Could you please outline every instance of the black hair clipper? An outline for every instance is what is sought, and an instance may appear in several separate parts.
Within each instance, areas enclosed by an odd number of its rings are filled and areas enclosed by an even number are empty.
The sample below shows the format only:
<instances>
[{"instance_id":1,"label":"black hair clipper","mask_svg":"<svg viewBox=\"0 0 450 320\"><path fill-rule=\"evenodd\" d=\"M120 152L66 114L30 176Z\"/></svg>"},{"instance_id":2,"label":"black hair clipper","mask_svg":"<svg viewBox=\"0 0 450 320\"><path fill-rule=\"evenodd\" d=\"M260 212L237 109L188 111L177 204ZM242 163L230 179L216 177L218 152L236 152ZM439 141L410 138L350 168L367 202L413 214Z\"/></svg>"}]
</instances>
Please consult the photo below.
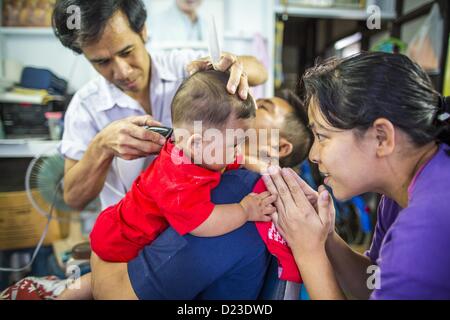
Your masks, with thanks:
<instances>
[{"instance_id":1,"label":"black hair clipper","mask_svg":"<svg viewBox=\"0 0 450 320\"><path fill-rule=\"evenodd\" d=\"M144 126L144 129L152 131L157 133L161 135L167 139L171 137L173 133L173 128L166 127L150 126Z\"/></svg>"}]
</instances>

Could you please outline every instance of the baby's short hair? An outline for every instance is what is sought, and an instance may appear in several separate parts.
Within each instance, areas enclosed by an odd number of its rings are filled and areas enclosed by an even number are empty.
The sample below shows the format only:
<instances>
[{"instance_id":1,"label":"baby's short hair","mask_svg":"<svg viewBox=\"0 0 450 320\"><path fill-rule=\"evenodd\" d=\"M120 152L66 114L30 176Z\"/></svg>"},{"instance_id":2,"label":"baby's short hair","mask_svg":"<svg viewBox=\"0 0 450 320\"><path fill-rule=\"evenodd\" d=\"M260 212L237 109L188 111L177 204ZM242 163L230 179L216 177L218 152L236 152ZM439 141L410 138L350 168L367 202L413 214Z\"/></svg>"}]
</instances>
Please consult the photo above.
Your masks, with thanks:
<instances>
[{"instance_id":1,"label":"baby's short hair","mask_svg":"<svg viewBox=\"0 0 450 320\"><path fill-rule=\"evenodd\" d=\"M184 81L177 91L172 102L172 119L174 126L185 124L193 125L195 121L202 121L203 125L220 129L225 127L232 115L237 119L249 119L255 117L256 108L254 100L249 94L246 100L242 100L237 94L232 94L228 93L226 86L229 79L229 75L225 73L213 70L209 70L196 73Z\"/></svg>"}]
</instances>

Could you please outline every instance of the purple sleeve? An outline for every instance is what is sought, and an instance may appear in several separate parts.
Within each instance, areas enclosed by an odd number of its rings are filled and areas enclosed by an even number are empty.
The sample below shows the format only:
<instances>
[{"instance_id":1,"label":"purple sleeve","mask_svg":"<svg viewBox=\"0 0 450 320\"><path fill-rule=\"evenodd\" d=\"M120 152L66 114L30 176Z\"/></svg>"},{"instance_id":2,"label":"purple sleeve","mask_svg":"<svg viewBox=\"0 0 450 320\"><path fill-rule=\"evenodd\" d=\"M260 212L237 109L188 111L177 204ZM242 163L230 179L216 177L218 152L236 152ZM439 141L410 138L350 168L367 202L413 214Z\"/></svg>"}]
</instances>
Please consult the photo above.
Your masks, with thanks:
<instances>
[{"instance_id":1,"label":"purple sleeve","mask_svg":"<svg viewBox=\"0 0 450 320\"><path fill-rule=\"evenodd\" d=\"M378 261L378 285L372 293L371 299L378 300L384 300L399 299L403 300L418 299L450 299L450 292L449 274L450 256L447 252L450 241L450 236L448 231L450 226L447 220L440 218L444 215L434 211L430 211L428 207L419 206L403 209L385 237Z\"/></svg>"}]
</instances>

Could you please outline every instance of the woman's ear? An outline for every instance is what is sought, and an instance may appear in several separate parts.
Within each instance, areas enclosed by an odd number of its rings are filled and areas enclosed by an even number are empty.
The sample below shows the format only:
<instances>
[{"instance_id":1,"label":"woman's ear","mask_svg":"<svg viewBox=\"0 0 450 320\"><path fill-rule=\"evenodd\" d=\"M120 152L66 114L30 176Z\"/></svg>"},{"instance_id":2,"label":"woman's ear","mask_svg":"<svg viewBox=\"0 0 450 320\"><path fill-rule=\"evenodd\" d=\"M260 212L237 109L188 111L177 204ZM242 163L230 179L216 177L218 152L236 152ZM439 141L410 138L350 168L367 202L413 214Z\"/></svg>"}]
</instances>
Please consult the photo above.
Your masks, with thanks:
<instances>
[{"instance_id":1,"label":"woman's ear","mask_svg":"<svg viewBox=\"0 0 450 320\"><path fill-rule=\"evenodd\" d=\"M280 137L279 144L279 158L283 158L288 156L292 153L293 149L293 146L291 142L290 142L286 139L282 137Z\"/></svg>"},{"instance_id":2,"label":"woman's ear","mask_svg":"<svg viewBox=\"0 0 450 320\"><path fill-rule=\"evenodd\" d=\"M377 142L376 153L378 157L384 157L392 154L395 148L396 143L395 138L396 138L394 125L388 120L384 118L379 118L373 123L372 127L374 131Z\"/></svg>"}]
</instances>

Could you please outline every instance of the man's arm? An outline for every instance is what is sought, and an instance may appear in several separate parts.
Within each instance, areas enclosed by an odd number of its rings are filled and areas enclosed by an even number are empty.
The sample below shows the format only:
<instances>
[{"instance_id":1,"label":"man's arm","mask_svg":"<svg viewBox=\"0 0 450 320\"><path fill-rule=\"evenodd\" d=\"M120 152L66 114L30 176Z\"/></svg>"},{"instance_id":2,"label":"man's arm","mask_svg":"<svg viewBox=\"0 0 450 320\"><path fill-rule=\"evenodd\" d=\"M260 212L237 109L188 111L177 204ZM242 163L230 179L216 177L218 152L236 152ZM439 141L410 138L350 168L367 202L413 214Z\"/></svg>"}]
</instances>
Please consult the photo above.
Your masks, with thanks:
<instances>
[{"instance_id":1,"label":"man's arm","mask_svg":"<svg viewBox=\"0 0 450 320\"><path fill-rule=\"evenodd\" d=\"M252 56L238 56L238 60L242 62L243 66L243 69L247 74L249 86L255 86L260 85L266 82L268 77L267 71L263 64L259 60Z\"/></svg>"},{"instance_id":2,"label":"man's arm","mask_svg":"<svg viewBox=\"0 0 450 320\"><path fill-rule=\"evenodd\" d=\"M66 159L65 164L64 189L64 198L67 204L73 208L81 210L100 193L104 185L110 165L115 155L126 160L130 160L156 153L160 150L165 141L163 137L156 133L147 130L141 127L147 125L161 125L160 123L153 120L151 116L137 116L115 121L97 134L89 145L81 160Z\"/></svg>"},{"instance_id":3,"label":"man's arm","mask_svg":"<svg viewBox=\"0 0 450 320\"><path fill-rule=\"evenodd\" d=\"M90 146L81 160L77 161L66 158L65 163L64 188L64 200L70 207L81 210L101 192L113 157L108 157L105 153L100 151L95 142L93 142Z\"/></svg>"}]
</instances>

